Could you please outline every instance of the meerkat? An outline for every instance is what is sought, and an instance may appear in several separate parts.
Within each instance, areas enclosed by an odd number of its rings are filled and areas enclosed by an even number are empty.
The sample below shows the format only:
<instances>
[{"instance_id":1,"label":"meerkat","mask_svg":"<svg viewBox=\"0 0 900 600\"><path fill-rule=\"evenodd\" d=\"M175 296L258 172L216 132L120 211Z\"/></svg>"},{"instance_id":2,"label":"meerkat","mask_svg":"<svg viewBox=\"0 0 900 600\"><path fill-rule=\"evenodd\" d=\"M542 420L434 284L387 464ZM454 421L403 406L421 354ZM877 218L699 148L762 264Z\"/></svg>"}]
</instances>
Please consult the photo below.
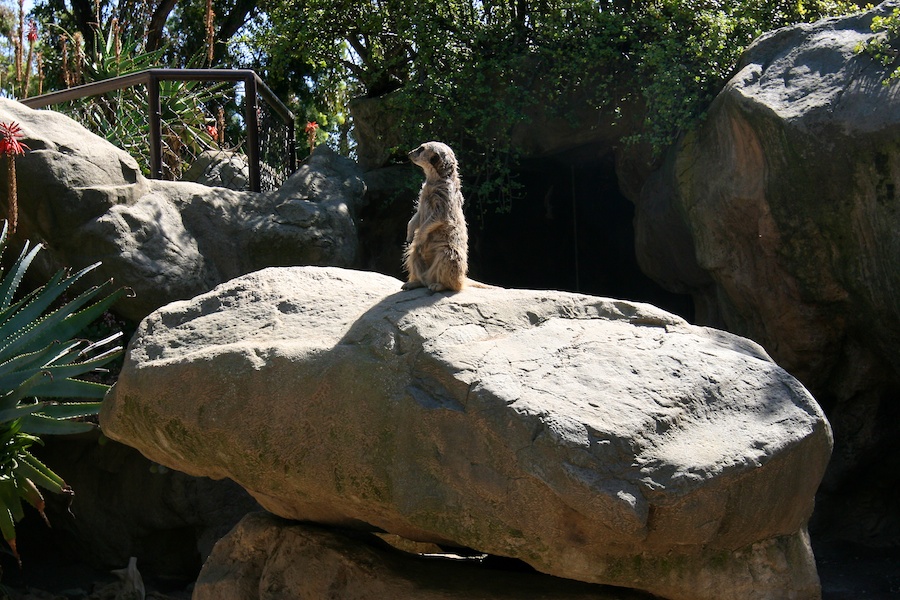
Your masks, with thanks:
<instances>
[{"instance_id":1,"label":"meerkat","mask_svg":"<svg viewBox=\"0 0 900 600\"><path fill-rule=\"evenodd\" d=\"M405 290L426 286L433 292L448 290L460 291L466 283L468 252L468 235L463 209L464 198L462 194L457 161L452 149L444 143L432 141L423 144L408 154L410 160L424 170L426 179L422 186L416 206L416 211L407 226L407 246L404 257L404 267L408 274L408 281L401 287Z\"/></svg>"}]
</instances>

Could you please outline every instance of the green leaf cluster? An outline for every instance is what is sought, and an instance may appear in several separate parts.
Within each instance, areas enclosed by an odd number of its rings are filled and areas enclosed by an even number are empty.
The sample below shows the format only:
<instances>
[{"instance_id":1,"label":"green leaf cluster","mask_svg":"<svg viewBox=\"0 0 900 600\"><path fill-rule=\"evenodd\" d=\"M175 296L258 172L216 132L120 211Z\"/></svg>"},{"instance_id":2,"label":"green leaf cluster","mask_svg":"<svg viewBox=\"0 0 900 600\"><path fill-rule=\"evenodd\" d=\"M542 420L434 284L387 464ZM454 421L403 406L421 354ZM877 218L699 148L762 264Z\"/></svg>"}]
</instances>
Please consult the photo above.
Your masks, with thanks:
<instances>
[{"instance_id":1,"label":"green leaf cluster","mask_svg":"<svg viewBox=\"0 0 900 600\"><path fill-rule=\"evenodd\" d=\"M858 44L856 48L857 53L864 52L871 56L885 67L891 69L881 83L888 85L894 80L900 77L900 67L898 59L900 55L900 8L894 8L890 14L885 16L874 16L870 28L874 35L868 41Z\"/></svg>"},{"instance_id":2,"label":"green leaf cluster","mask_svg":"<svg viewBox=\"0 0 900 600\"><path fill-rule=\"evenodd\" d=\"M67 301L62 295L100 263L72 273L61 269L44 285L18 298L17 291L27 270L41 249L41 245L31 248L27 243L0 283L0 531L16 555L15 523L24 517L23 501L32 505L43 515L44 500L39 488L56 493L71 494L72 490L61 478L31 454L29 448L40 441L40 435L82 433L96 428L91 422L72 420L97 414L103 397L110 386L85 380L81 376L101 368L122 355L121 332L96 342L75 338L81 331L105 312L127 291L123 288L114 289L111 282L90 288ZM0 237L0 255L6 249L8 224L4 221Z\"/></svg>"},{"instance_id":3,"label":"green leaf cluster","mask_svg":"<svg viewBox=\"0 0 900 600\"><path fill-rule=\"evenodd\" d=\"M185 156L193 158L206 150L220 149L207 129L207 125L215 123L215 114L218 107L233 106L236 102L233 86L192 81L160 81L160 100L163 141L163 176L167 179L180 179ZM83 99L54 107L128 152L137 160L145 176L150 176L150 169L147 142L149 134L147 93L143 86L137 86ZM98 24L93 30L94 40L86 49L82 71L83 83L94 82L162 66L168 49L147 50L141 41L122 31L114 19L106 27L105 34ZM74 39L67 32L67 39Z\"/></svg>"}]
</instances>

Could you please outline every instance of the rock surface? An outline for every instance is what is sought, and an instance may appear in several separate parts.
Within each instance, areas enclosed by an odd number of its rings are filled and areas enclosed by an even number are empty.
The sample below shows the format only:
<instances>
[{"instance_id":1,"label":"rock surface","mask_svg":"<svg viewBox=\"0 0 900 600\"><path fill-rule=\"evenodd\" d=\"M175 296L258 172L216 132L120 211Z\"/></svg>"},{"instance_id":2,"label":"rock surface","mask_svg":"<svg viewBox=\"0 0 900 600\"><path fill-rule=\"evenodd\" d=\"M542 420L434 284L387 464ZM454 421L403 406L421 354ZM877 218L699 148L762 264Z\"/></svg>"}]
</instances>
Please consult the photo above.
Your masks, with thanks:
<instances>
[{"instance_id":1,"label":"rock surface","mask_svg":"<svg viewBox=\"0 0 900 600\"><path fill-rule=\"evenodd\" d=\"M651 596L639 592L575 582L532 573L505 571L482 566L478 561L419 556L401 552L381 542L375 536L288 522L264 513L256 513L246 516L231 533L220 541L199 575L192 600L281 600L285 598L364 600L375 598L398 600L554 600L652 600Z\"/></svg>"},{"instance_id":2,"label":"rock surface","mask_svg":"<svg viewBox=\"0 0 900 600\"><path fill-rule=\"evenodd\" d=\"M221 187L234 190L245 190L249 188L249 168L248 161L245 155L229 151L217 150L208 150L199 154L181 178L182 181L190 181L213 187Z\"/></svg>"},{"instance_id":3,"label":"rock surface","mask_svg":"<svg viewBox=\"0 0 900 600\"><path fill-rule=\"evenodd\" d=\"M652 306L557 292L471 288L455 295L399 292L399 280L371 273L328 268L266 269L231 281L190 301L173 303L145 318L132 342L119 380L104 402L100 422L107 435L137 448L148 458L189 474L235 479L267 509L283 517L349 527L373 527L411 539L467 547L524 561L543 572L572 579L638 588L672 599L818 597L818 582L804 527L830 452L830 428L811 395L752 342L719 331L694 327Z\"/></svg>"},{"instance_id":4,"label":"rock surface","mask_svg":"<svg viewBox=\"0 0 900 600\"><path fill-rule=\"evenodd\" d=\"M870 39L873 16L889 14L900 2L887 2L865 13L777 30L758 39L743 55L735 75L714 102L702 127L685 138L662 170L649 179L635 200L637 243L643 269L671 290L695 295L698 320L755 340L765 347L778 363L801 380L821 402L835 429L835 455L826 480L821 516L839 535L869 544L894 545L900 542L900 514L896 510L900 448L897 442L900 378L900 152L899 82L883 85L888 70L856 47Z\"/></svg>"},{"instance_id":5,"label":"rock surface","mask_svg":"<svg viewBox=\"0 0 900 600\"><path fill-rule=\"evenodd\" d=\"M47 275L64 266L79 268L100 260L104 264L92 273L94 283L111 277L134 290L136 297L119 303L116 310L135 321L173 300L190 298L236 276L268 266L305 264L351 266L356 264L358 243L353 215L366 189L353 163L322 147L277 191L261 194L233 191L190 183L145 180L134 159L63 115L45 110L33 110L8 99L0 99L0 121L20 123L31 151L17 159L19 215L19 238L44 242L50 252L41 253L48 260L33 269ZM6 169L0 176L0 189L6 189ZM0 204L5 210L5 195Z\"/></svg>"}]
</instances>

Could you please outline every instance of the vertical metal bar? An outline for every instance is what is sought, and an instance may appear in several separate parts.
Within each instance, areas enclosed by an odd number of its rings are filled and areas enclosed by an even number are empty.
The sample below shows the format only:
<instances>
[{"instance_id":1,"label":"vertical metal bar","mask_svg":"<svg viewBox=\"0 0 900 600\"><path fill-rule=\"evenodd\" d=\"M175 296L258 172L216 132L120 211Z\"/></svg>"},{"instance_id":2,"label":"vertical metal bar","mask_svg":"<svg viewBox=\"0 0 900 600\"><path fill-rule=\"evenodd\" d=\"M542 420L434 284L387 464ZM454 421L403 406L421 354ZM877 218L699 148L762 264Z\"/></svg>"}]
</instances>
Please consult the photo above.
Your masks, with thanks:
<instances>
[{"instance_id":1,"label":"vertical metal bar","mask_svg":"<svg viewBox=\"0 0 900 600\"><path fill-rule=\"evenodd\" d=\"M288 130L288 138L287 149L289 160L289 169L288 176L292 175L297 170L296 157L295 123L293 119L287 120Z\"/></svg>"},{"instance_id":2,"label":"vertical metal bar","mask_svg":"<svg viewBox=\"0 0 900 600\"><path fill-rule=\"evenodd\" d=\"M151 72L147 83L148 93L149 129L150 139L150 172L151 178L158 179L163 179L162 160L162 144L161 121L160 94L159 79L156 74Z\"/></svg>"},{"instance_id":3,"label":"vertical metal bar","mask_svg":"<svg viewBox=\"0 0 900 600\"><path fill-rule=\"evenodd\" d=\"M260 152L259 143L259 111L257 93L256 76L252 75L245 78L245 118L247 130L247 154L249 166L249 180L250 190L254 192L261 192L261 184Z\"/></svg>"}]
</instances>

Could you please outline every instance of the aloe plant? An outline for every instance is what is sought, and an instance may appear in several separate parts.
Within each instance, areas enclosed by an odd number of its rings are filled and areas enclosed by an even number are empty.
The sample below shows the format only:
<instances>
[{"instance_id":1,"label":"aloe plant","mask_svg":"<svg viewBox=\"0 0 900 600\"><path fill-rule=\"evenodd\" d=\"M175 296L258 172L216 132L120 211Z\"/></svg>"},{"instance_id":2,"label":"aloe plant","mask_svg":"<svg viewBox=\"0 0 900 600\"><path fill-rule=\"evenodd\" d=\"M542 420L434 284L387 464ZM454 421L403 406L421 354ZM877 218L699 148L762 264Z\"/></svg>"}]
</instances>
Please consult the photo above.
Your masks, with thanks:
<instances>
[{"instance_id":1,"label":"aloe plant","mask_svg":"<svg viewBox=\"0 0 900 600\"><path fill-rule=\"evenodd\" d=\"M126 292L125 288L114 289L111 281L88 289L69 300L62 299L65 291L100 264L95 264L75 272L60 270L44 285L16 299L16 293L28 268L43 246L26 243L18 258L0 281L0 531L17 559L15 524L24 517L23 500L36 508L46 522L44 500L40 488L59 494L73 495L71 487L61 478L32 454L29 449L46 434L72 434L90 431L97 425L73 419L97 414L109 385L78 379L80 375L99 369L122 354L121 332L96 342L75 338L83 328L95 320ZM0 237L0 256L7 246L8 224L4 220Z\"/></svg>"}]
</instances>

